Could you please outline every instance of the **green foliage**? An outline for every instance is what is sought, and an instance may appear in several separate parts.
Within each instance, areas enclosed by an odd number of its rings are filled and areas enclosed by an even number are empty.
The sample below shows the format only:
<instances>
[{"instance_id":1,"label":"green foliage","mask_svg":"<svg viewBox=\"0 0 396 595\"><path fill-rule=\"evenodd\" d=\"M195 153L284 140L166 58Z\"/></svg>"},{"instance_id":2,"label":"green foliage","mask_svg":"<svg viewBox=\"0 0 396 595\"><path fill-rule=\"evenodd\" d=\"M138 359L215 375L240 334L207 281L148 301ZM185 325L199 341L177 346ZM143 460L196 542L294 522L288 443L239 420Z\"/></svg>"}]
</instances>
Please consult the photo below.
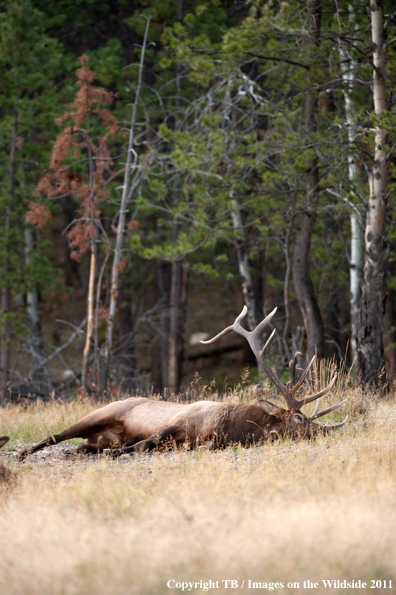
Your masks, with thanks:
<instances>
[{"instance_id":1,"label":"green foliage","mask_svg":"<svg viewBox=\"0 0 396 595\"><path fill-rule=\"evenodd\" d=\"M47 162L55 128L54 121L61 95L65 99L64 91L58 81L67 73L68 61L64 59L59 43L46 33L47 22L43 13L33 7L29 0L16 0L3 8L0 20L0 67L2 74L0 93L0 109L2 113L0 124L0 167L1 173L0 194L0 266L2 270L0 288L8 287L13 295L36 289L45 298L56 285L57 272L52 269L47 255L50 247L47 231L38 229L36 233L36 246L28 255L25 248L25 214L33 196L38 177ZM23 327L24 309L16 304L12 312L4 313L0 321L0 327L7 321L18 335Z\"/></svg>"},{"instance_id":2,"label":"green foliage","mask_svg":"<svg viewBox=\"0 0 396 595\"><path fill-rule=\"evenodd\" d=\"M353 27L368 26L368 11L356 3L352 2L353 20L337 16L337 7L329 1L322 6L322 37L320 46L314 48L302 31L306 31L307 17L299 2L271 4L261 2L253 3L247 15L236 24L227 23L221 36L200 29L202 16L207 14L207 5L199 2L183 21L165 28L162 37L165 48L161 60L163 69L178 68L183 72L182 95L187 105L182 119L159 125L162 144L156 151L156 159L178 176L178 192L166 191L163 185L155 201L160 208L158 225L163 239L163 257L171 259L199 248L203 260L207 261L209 244L216 252L219 241L235 246L244 236L252 259L261 251L272 264L284 259L285 236L291 231L289 255L293 249L293 240L306 200L306 175L314 160L318 160L320 175L319 202L315 210L316 223L311 247L312 277L321 305L326 304L330 294L338 285L347 288L348 266L344 227L349 220L350 208L347 201L334 197L334 192L359 208L367 193L366 168L371 166L367 145L373 145L374 126L379 125L387 129L391 139L394 135L394 116L388 111L378 119L372 116L371 98L364 85L353 87L357 133L354 145L348 145L340 54L332 40L339 34L352 38L355 34ZM356 33L357 40L347 43L347 51L356 64L356 77L370 81L372 74L369 63L361 59L362 53L370 52ZM303 114L307 93L313 93L317 102L317 125L315 130L306 129ZM359 153L360 171L353 190L345 182L348 177L348 155ZM283 279L282 269L277 276L267 273L267 283L275 289L282 289ZM244 229L235 229L232 222L235 209L241 214ZM220 254L215 259L219 266L228 261ZM193 268L211 274L206 265ZM173 234L175 225L187 233ZM223 274L228 277L234 273L224 267ZM153 242L153 236L147 236L142 241ZM155 212L154 200L148 199ZM156 257L162 253L156 246Z\"/></svg>"},{"instance_id":3,"label":"green foliage","mask_svg":"<svg viewBox=\"0 0 396 595\"><path fill-rule=\"evenodd\" d=\"M141 260L180 260L196 274L237 282L236 250L244 240L251 264L262 258L266 289L279 296L284 283L286 238L290 257L307 197L307 174L314 159L318 161L320 180L318 203L311 215L316 218L310 256L312 278L321 306L325 306L335 289L342 286L348 300L348 253L350 205L363 212L368 193L367 171L371 166L376 125L388 132L387 152L391 161L389 193L396 187L394 160L396 126L393 105L379 117L374 116L370 88L372 74L368 5L352 0L348 8L327 0L322 1L321 40L317 48L308 42L306 6L297 1L268 3L260 0L241 6L206 0L188 0L182 5L171 0L141 0L137 4L125 1L72 0L18 0L0 3L0 63L2 82L0 93L0 213L1 217L0 244L1 287L11 286L13 296L35 287L43 294L51 290L54 275L45 254L50 251L46 229L36 229L36 247L27 260L24 245L25 215L39 177L47 170L51 147L57 132L54 121L72 100L76 56L86 52L100 83L118 95L112 114L123 127L130 118L130 106L136 92L139 49L147 16L151 16L146 74L138 114L138 132L135 147L143 175L132 199L131 217L138 225L131 227L128 240L134 271L140 271ZM118 178L107 183L111 200L100 206L106 232L113 222L124 161L125 136L119 132L111 141L111 155L118 155ZM354 106L354 140L349 142L342 74L345 67L353 69L354 81L350 96ZM63 161L77 179L88 173L79 147ZM316 128L308 130L304 118L305 101L310 93L317 102ZM15 115L17 119L14 190L10 193L10 156ZM348 159L352 154L359 171L353 187L348 183ZM388 228L390 241L394 240L394 207L390 201ZM396 74L389 67L389 92L394 93ZM396 43L388 48L388 64L394 63ZM92 136L102 133L92 120ZM235 215L240 215L242 226L235 225ZM385 1L385 10L392 11L390 0ZM345 48L348 58L342 60L341 49Z\"/></svg>"}]
</instances>

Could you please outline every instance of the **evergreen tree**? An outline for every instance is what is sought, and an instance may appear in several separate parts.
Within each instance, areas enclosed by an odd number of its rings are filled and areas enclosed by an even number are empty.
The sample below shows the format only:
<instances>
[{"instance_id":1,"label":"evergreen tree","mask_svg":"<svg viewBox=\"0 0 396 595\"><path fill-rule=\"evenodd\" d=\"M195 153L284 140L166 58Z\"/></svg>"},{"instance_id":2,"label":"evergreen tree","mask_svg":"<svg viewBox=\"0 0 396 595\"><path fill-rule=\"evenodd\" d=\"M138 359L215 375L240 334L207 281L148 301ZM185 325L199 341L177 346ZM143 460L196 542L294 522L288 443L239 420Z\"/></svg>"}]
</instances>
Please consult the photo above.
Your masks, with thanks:
<instances>
[{"instance_id":1,"label":"evergreen tree","mask_svg":"<svg viewBox=\"0 0 396 595\"><path fill-rule=\"evenodd\" d=\"M41 169L48 155L51 133L54 129L53 119L60 92L60 81L65 72L60 45L46 34L46 22L43 14L32 6L30 0L17 0L11 3L2 3L0 18L0 65L1 79L0 102L1 119L0 164L1 171L0 196L1 229L0 251L2 310L0 319L1 339L1 394L4 401L9 383L10 345L16 341L16 333L20 336L31 330L32 340L30 349L36 362L40 359L38 335L40 323L38 319L37 296L46 294L51 286L54 276L47 256L48 244L41 233L33 233L31 223L25 217ZM22 293L27 295L29 321L25 325L25 310L15 298Z\"/></svg>"}]
</instances>

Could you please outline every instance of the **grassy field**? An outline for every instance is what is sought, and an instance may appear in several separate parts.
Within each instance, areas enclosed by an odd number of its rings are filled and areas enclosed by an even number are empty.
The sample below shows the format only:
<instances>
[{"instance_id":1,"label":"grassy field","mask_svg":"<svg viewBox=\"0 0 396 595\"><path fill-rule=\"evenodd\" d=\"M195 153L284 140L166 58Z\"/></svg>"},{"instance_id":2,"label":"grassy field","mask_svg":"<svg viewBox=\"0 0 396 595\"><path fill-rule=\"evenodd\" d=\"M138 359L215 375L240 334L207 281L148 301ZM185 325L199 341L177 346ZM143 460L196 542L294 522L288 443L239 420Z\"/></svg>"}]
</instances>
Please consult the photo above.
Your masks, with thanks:
<instances>
[{"instance_id":1,"label":"grassy field","mask_svg":"<svg viewBox=\"0 0 396 595\"><path fill-rule=\"evenodd\" d=\"M15 488L2 490L0 508L0 593L6 595L145 595L183 592L175 583L199 583L185 588L188 593L253 593L274 591L280 593L334 592L339 593L391 593L396 591L396 402L392 400L364 400L357 389L350 390L347 411L352 416L346 427L330 436L311 442L280 442L247 449L238 448L216 451L154 453L114 461L101 457L75 457L58 446L31 457L23 464L12 463L20 478ZM24 409L13 406L0 411L0 433L11 435L9 450L59 431L96 407L87 401L67 404L52 403ZM322 580L367 581L367 588L325 588ZM303 587L306 580L319 583L317 588ZM3 454L2 461L11 466L12 457ZM338 390L329 402L345 397ZM242 393L237 391L228 397L240 400ZM205 591L205 583L211 580L215 587ZM239 587L233 588L224 580L237 581Z\"/></svg>"}]
</instances>

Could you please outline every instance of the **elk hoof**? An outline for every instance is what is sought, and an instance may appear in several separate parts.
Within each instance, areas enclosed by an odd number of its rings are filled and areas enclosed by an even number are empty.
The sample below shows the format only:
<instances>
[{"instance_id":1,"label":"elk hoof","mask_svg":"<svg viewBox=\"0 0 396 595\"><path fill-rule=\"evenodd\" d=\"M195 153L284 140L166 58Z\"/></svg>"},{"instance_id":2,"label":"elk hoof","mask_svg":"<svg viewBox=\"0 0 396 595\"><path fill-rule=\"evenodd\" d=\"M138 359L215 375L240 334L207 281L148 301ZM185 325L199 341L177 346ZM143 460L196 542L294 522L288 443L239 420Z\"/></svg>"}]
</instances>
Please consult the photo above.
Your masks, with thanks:
<instances>
[{"instance_id":1,"label":"elk hoof","mask_svg":"<svg viewBox=\"0 0 396 595\"><path fill-rule=\"evenodd\" d=\"M199 448L199 449L208 450L214 450L216 447L216 445L214 441L205 441Z\"/></svg>"},{"instance_id":2,"label":"elk hoof","mask_svg":"<svg viewBox=\"0 0 396 595\"><path fill-rule=\"evenodd\" d=\"M28 451L22 451L14 454L16 462L24 462L29 455L31 453Z\"/></svg>"},{"instance_id":3,"label":"elk hoof","mask_svg":"<svg viewBox=\"0 0 396 595\"><path fill-rule=\"evenodd\" d=\"M108 448L107 449L103 449L102 454L107 457L114 459L119 457L119 456L123 454L122 451Z\"/></svg>"}]
</instances>

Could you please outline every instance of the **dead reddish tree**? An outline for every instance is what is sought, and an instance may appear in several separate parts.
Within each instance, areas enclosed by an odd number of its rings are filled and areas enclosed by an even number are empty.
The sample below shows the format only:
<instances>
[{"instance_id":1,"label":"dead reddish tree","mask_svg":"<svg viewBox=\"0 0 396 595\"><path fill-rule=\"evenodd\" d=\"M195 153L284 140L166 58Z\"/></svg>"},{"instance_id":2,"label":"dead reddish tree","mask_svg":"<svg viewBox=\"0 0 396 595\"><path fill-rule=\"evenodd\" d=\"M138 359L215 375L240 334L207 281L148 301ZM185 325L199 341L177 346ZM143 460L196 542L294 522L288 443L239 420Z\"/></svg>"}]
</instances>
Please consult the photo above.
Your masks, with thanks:
<instances>
[{"instance_id":1,"label":"dead reddish tree","mask_svg":"<svg viewBox=\"0 0 396 595\"><path fill-rule=\"evenodd\" d=\"M87 302L87 331L82 363L81 383L84 393L88 393L88 364L94 333L99 317L101 280L103 270L98 274L98 245L100 241L106 241L105 263L110 253L110 245L100 219L102 206L109 196L108 184L115 175L112 170L114 163L109 153L107 138L119 130L116 120L104 105L111 105L114 100L114 94L94 85L96 74L88 68L88 57L84 55L80 59L81 67L76 71L78 88L74 100L63 115L56 119L56 124L71 122L57 137L50 160L50 171L39 182L36 190L50 197L72 195L81 205L76 217L66 231L72 258L79 262L85 253L90 252L90 263Z\"/></svg>"}]
</instances>

